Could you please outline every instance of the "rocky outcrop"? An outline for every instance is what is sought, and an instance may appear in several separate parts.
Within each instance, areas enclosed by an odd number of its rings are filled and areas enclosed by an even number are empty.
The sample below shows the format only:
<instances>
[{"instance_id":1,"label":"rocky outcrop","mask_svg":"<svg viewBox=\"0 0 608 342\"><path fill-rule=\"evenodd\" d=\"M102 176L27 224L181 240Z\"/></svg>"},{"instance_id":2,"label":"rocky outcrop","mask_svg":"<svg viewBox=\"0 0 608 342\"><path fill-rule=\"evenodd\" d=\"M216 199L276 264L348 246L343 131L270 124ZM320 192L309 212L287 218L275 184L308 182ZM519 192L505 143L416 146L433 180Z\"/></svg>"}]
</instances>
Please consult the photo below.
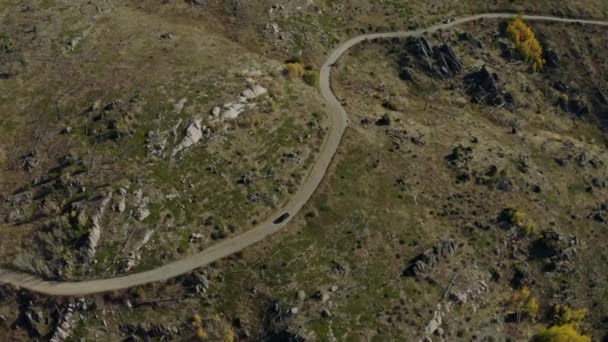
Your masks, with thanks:
<instances>
[{"instance_id":1,"label":"rocky outcrop","mask_svg":"<svg viewBox=\"0 0 608 342\"><path fill-rule=\"evenodd\" d=\"M546 231L542 233L540 238L533 242L530 249L530 255L535 258L542 258L544 261L544 272L552 272L556 271L567 272L571 270L574 266L577 253L578 239L572 235L565 237L560 233L553 231Z\"/></svg>"},{"instance_id":2,"label":"rocky outcrop","mask_svg":"<svg viewBox=\"0 0 608 342\"><path fill-rule=\"evenodd\" d=\"M72 332L73 327L73 323L74 313L76 309L76 304L72 303L68 303L66 307L64 314L60 318L59 322L55 331L50 339L50 342L62 342L69 338Z\"/></svg>"},{"instance_id":3,"label":"rocky outcrop","mask_svg":"<svg viewBox=\"0 0 608 342\"><path fill-rule=\"evenodd\" d=\"M208 279L207 274L200 271L194 271L184 278L183 286L191 292L198 294L203 295L207 292L210 286L210 282Z\"/></svg>"},{"instance_id":4,"label":"rocky outcrop","mask_svg":"<svg viewBox=\"0 0 608 342\"><path fill-rule=\"evenodd\" d=\"M250 103L259 97L268 93L268 90L255 82L252 78L245 79L246 87L241 93L238 98L237 102L230 102L223 105L224 109L221 113L221 119L235 119L247 109L255 108L255 103ZM214 113L218 111L214 108L212 111L213 118L217 117Z\"/></svg>"},{"instance_id":5,"label":"rocky outcrop","mask_svg":"<svg viewBox=\"0 0 608 342\"><path fill-rule=\"evenodd\" d=\"M424 37L409 40L406 44L406 52L401 55L399 59L400 70L400 77L405 80L411 80L413 76L412 68L419 67L430 76L441 79L452 78L462 70L462 63L451 46L447 44L443 44L439 46L432 47Z\"/></svg>"},{"instance_id":6,"label":"rocky outcrop","mask_svg":"<svg viewBox=\"0 0 608 342\"><path fill-rule=\"evenodd\" d=\"M574 114L578 116L583 116L589 113L589 108L585 101L581 98L570 99L565 96L561 96L558 101L558 104L563 111L565 112Z\"/></svg>"},{"instance_id":7,"label":"rocky outcrop","mask_svg":"<svg viewBox=\"0 0 608 342\"><path fill-rule=\"evenodd\" d=\"M96 251L101 235L101 221L108 203L110 202L112 195L110 194L102 199L102 200L95 215L92 218L92 226L88 238L86 250L86 254L89 259L93 259L95 257Z\"/></svg>"},{"instance_id":8,"label":"rocky outcrop","mask_svg":"<svg viewBox=\"0 0 608 342\"><path fill-rule=\"evenodd\" d=\"M149 230L145 234L143 239L139 243L135 245L125 258L122 261L122 272L129 272L133 267L137 266L141 259L141 255L140 251L149 241L154 231Z\"/></svg>"},{"instance_id":9,"label":"rocky outcrop","mask_svg":"<svg viewBox=\"0 0 608 342\"><path fill-rule=\"evenodd\" d=\"M497 74L491 72L484 66L478 71L465 76L464 81L466 91L477 103L481 103L492 106L504 106L512 110L513 102L512 95L504 91L499 83Z\"/></svg>"},{"instance_id":10,"label":"rocky outcrop","mask_svg":"<svg viewBox=\"0 0 608 342\"><path fill-rule=\"evenodd\" d=\"M432 248L427 250L412 260L403 273L404 276L418 276L416 275L427 273L441 261L455 254L457 246L455 240L447 240L440 242Z\"/></svg>"},{"instance_id":11,"label":"rocky outcrop","mask_svg":"<svg viewBox=\"0 0 608 342\"><path fill-rule=\"evenodd\" d=\"M436 71L440 74L442 78L450 78L454 76L459 73L462 69L462 64L451 46L445 44L433 48L434 56L436 63Z\"/></svg>"},{"instance_id":12,"label":"rocky outcrop","mask_svg":"<svg viewBox=\"0 0 608 342\"><path fill-rule=\"evenodd\" d=\"M210 135L210 129L206 126L202 125L201 120L197 119L192 122L186 129L186 134L181 143L176 146L173 150L172 155L174 156L181 151L188 148L197 143L205 136Z\"/></svg>"}]
</instances>

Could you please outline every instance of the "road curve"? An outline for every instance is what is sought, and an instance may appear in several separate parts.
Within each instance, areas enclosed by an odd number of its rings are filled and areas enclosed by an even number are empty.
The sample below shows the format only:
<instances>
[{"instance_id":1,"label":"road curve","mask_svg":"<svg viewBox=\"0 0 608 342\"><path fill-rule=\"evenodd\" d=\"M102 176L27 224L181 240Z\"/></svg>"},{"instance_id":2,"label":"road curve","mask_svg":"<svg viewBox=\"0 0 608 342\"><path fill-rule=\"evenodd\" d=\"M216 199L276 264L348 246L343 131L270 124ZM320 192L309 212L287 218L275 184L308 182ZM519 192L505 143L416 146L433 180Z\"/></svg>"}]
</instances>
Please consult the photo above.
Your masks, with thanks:
<instances>
[{"instance_id":1,"label":"road curve","mask_svg":"<svg viewBox=\"0 0 608 342\"><path fill-rule=\"evenodd\" d=\"M260 241L283 228L307 202L323 179L347 126L347 113L333 93L330 86L330 72L333 64L351 47L363 41L385 38L400 38L422 35L480 19L504 19L514 17L513 13L486 13L457 18L451 22L434 25L427 28L407 31L366 34L352 38L335 48L328 56L320 71L320 91L326 102L327 111L330 115L330 130L321 148L319 156L303 184L283 208L266 221L243 233L215 244L201 252L148 271L113 278L75 282L64 282L46 281L37 276L17 271L0 268L0 282L43 294L55 296L79 296L118 290L169 279L189 272L195 269L206 265L239 251ZM523 15L526 20L608 26L608 21L573 19L547 16ZM283 221L277 219L285 213L290 213Z\"/></svg>"}]
</instances>

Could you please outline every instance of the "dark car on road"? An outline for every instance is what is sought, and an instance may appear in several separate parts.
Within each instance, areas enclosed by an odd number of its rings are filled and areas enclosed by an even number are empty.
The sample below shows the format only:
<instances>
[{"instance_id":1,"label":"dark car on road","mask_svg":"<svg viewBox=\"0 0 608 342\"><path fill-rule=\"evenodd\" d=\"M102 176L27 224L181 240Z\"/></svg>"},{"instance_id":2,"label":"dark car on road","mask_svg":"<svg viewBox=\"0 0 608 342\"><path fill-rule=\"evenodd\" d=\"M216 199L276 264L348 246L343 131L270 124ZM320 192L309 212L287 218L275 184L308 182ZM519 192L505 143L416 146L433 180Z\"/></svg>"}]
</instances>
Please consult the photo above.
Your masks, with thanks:
<instances>
[{"instance_id":1,"label":"dark car on road","mask_svg":"<svg viewBox=\"0 0 608 342\"><path fill-rule=\"evenodd\" d=\"M288 218L289 218L289 213L286 212L277 218L272 222L275 224L279 224L283 222Z\"/></svg>"}]
</instances>

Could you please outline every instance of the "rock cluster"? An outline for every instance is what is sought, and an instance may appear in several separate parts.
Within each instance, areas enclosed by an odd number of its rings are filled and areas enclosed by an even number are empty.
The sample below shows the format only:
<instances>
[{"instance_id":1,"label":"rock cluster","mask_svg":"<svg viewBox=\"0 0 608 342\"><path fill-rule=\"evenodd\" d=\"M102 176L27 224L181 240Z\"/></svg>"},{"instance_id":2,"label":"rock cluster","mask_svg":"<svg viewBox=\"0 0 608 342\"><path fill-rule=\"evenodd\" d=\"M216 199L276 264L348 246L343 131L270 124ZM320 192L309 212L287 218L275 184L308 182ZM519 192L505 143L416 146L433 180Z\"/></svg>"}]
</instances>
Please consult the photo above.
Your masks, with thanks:
<instances>
[{"instance_id":1,"label":"rock cluster","mask_svg":"<svg viewBox=\"0 0 608 342\"><path fill-rule=\"evenodd\" d=\"M206 274L200 271L194 271L184 278L183 285L186 288L190 291L194 293L203 295L207 292L210 286L210 282Z\"/></svg>"},{"instance_id":2,"label":"rock cluster","mask_svg":"<svg viewBox=\"0 0 608 342\"><path fill-rule=\"evenodd\" d=\"M597 222L602 223L608 223L608 202L604 203L602 203L597 205L592 211L590 215L591 218Z\"/></svg>"},{"instance_id":3,"label":"rock cluster","mask_svg":"<svg viewBox=\"0 0 608 342\"><path fill-rule=\"evenodd\" d=\"M511 109L513 105L513 98L511 94L503 90L501 85L498 82L498 77L496 73L492 73L484 66L478 71L465 76L464 81L465 87L467 92L477 103L481 103L492 106L504 106Z\"/></svg>"},{"instance_id":4,"label":"rock cluster","mask_svg":"<svg viewBox=\"0 0 608 342\"><path fill-rule=\"evenodd\" d=\"M442 260L447 258L455 254L457 246L455 240L446 240L440 242L432 248L427 250L412 260L403 273L404 276L416 276L428 272Z\"/></svg>"},{"instance_id":5,"label":"rock cluster","mask_svg":"<svg viewBox=\"0 0 608 342\"><path fill-rule=\"evenodd\" d=\"M557 271L566 272L572 269L576 257L578 241L576 237L571 235L567 237L562 236L560 233L553 231L544 231L540 238L533 243L533 253L537 257L544 257L544 271L549 272Z\"/></svg>"},{"instance_id":6,"label":"rock cluster","mask_svg":"<svg viewBox=\"0 0 608 342\"><path fill-rule=\"evenodd\" d=\"M72 333L74 322L74 316L75 312L79 309L86 310L87 306L88 306L85 300L82 298L76 303L70 303L66 305L65 310L63 314L60 318L57 326L55 331L50 339L50 342L62 342L68 339Z\"/></svg>"},{"instance_id":7,"label":"rock cluster","mask_svg":"<svg viewBox=\"0 0 608 342\"><path fill-rule=\"evenodd\" d=\"M462 63L451 46L447 44L443 44L439 46L432 47L424 37L409 40L406 44L406 52L400 56L399 64L401 70L400 75L402 79L409 80L413 78L413 74L412 69L416 67L420 68L429 75L441 79L452 78L462 70Z\"/></svg>"},{"instance_id":8,"label":"rock cluster","mask_svg":"<svg viewBox=\"0 0 608 342\"><path fill-rule=\"evenodd\" d=\"M470 163L473 158L473 148L469 146L457 145L452 149L450 154L445 157L449 167L457 173L456 176L457 182L465 182L471 179L471 172Z\"/></svg>"},{"instance_id":9,"label":"rock cluster","mask_svg":"<svg viewBox=\"0 0 608 342\"><path fill-rule=\"evenodd\" d=\"M148 208L149 201L149 197L144 197L143 194L143 190L139 189L140 190L135 191L135 198L137 206L137 208L133 217L139 221L142 221L146 219L151 213L149 209Z\"/></svg>"},{"instance_id":10,"label":"rock cluster","mask_svg":"<svg viewBox=\"0 0 608 342\"><path fill-rule=\"evenodd\" d=\"M142 339L146 341L155 340L171 340L171 336L179 333L179 329L175 326L167 324L159 324L141 323L139 324L127 324L121 325L120 329L124 334L129 335L133 337L139 337L138 339L136 338L134 340Z\"/></svg>"},{"instance_id":11,"label":"rock cluster","mask_svg":"<svg viewBox=\"0 0 608 342\"><path fill-rule=\"evenodd\" d=\"M255 82L252 78L247 78L245 81L246 87L240 94L237 100L238 101L225 103L222 110L218 105L211 110L211 119L216 120L235 119L247 109L255 108L256 104L251 102L259 97L268 93L268 90Z\"/></svg>"}]
</instances>

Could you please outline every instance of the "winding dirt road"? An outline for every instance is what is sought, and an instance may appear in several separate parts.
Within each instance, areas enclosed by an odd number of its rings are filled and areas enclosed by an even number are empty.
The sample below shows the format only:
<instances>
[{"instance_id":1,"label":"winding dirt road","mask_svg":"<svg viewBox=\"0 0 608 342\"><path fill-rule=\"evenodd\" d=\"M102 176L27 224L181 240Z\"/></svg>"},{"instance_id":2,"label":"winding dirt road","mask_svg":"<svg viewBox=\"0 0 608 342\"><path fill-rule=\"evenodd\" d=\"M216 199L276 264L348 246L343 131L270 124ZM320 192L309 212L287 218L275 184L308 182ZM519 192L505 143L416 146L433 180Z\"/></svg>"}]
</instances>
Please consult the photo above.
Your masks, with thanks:
<instances>
[{"instance_id":1,"label":"winding dirt road","mask_svg":"<svg viewBox=\"0 0 608 342\"><path fill-rule=\"evenodd\" d=\"M300 210L310 198L322 180L338 147L348 122L347 113L333 93L330 86L330 74L332 66L349 48L363 41L385 38L399 38L417 36L452 27L464 23L481 19L504 19L514 17L514 14L504 13L490 13L460 17L450 22L436 25L423 29L385 33L364 34L353 38L341 44L330 53L320 71L320 91L326 102L326 108L330 116L330 131L321 148L319 156L303 184L281 211L248 231L218 243L199 253L148 271L107 279L92 280L79 282L62 282L46 281L36 276L21 272L0 268L0 283L9 284L43 294L57 296L80 296L122 289L165 280L181 275L237 252L262 240L283 228ZM524 19L534 21L547 21L608 26L608 21L584 20L532 15L523 15Z\"/></svg>"}]
</instances>

